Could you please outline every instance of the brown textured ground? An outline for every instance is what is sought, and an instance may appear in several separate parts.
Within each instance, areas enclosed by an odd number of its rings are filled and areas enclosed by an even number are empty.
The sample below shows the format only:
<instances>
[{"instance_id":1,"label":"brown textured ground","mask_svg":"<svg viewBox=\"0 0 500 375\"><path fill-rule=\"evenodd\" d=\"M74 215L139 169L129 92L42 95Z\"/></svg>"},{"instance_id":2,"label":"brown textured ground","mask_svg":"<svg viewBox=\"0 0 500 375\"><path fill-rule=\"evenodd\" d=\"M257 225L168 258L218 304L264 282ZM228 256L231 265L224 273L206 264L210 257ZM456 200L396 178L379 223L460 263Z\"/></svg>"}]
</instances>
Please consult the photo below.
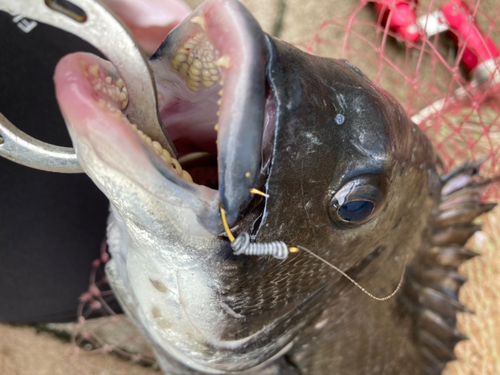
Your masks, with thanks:
<instances>
[{"instance_id":1,"label":"brown textured ground","mask_svg":"<svg viewBox=\"0 0 500 375\"><path fill-rule=\"evenodd\" d=\"M475 315L462 314L459 319L460 328L471 340L459 344L456 350L458 361L450 363L444 373L446 375L500 375L500 250L500 209L497 209L485 219L484 231L476 234L469 245L483 255L466 263L460 271L470 279L461 292L461 300L475 311ZM159 374L158 371L125 361L113 355L91 354L81 350L76 355L74 346L57 338L53 335L45 332L38 333L34 328L0 325L0 375L86 375ZM256 16L267 33L279 34L282 39L293 42L304 41L317 30L323 20L337 18L348 14L350 9L357 4L357 0L241 0ZM368 74L376 68L367 64L361 68ZM195 6L201 2L200 0L187 0L188 4ZM329 36L335 39L335 33Z\"/></svg>"},{"instance_id":2,"label":"brown textured ground","mask_svg":"<svg viewBox=\"0 0 500 375\"><path fill-rule=\"evenodd\" d=\"M82 349L77 353L74 346L57 338L53 334L42 332L38 333L33 327L14 327L6 325L0 325L0 374L5 375L133 375L161 374L159 372L139 365L133 365L117 357L110 355L85 353Z\"/></svg>"}]
</instances>

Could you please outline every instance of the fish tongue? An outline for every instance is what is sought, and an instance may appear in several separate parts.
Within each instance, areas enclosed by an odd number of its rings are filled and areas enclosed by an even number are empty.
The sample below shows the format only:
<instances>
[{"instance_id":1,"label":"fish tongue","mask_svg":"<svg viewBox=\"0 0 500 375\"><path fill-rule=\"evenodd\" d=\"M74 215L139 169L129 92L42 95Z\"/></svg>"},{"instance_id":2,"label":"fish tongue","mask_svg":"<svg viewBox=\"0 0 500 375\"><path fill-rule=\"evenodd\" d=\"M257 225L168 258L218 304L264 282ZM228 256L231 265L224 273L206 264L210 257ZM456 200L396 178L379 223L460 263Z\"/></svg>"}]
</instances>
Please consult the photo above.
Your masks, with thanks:
<instances>
[{"instance_id":1,"label":"fish tongue","mask_svg":"<svg viewBox=\"0 0 500 375\"><path fill-rule=\"evenodd\" d=\"M226 211L229 223L234 223L250 198L249 190L254 186L260 168L265 109L265 72L267 60L267 49L263 32L257 22L237 0L207 0L175 29L171 32L150 60L161 96L160 111L165 125L174 142L192 137L198 148L210 152L206 143L214 144L217 139L219 190L221 202ZM176 143L179 151L184 147Z\"/></svg>"}]
</instances>

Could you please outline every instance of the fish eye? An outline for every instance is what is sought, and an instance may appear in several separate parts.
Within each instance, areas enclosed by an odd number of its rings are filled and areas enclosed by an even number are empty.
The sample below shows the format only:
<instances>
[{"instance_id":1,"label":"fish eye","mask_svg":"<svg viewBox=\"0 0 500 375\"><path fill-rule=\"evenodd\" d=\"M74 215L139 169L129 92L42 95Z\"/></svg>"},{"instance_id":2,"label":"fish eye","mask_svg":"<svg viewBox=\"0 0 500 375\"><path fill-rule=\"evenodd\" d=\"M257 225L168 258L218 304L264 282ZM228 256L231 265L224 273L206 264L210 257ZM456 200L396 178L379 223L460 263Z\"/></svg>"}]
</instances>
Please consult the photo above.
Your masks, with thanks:
<instances>
[{"instance_id":1,"label":"fish eye","mask_svg":"<svg viewBox=\"0 0 500 375\"><path fill-rule=\"evenodd\" d=\"M357 222L362 221L366 218L372 213L375 206L374 203L368 200L352 200L354 201L347 202L338 208L337 214L341 220L348 222Z\"/></svg>"},{"instance_id":2,"label":"fish eye","mask_svg":"<svg viewBox=\"0 0 500 375\"><path fill-rule=\"evenodd\" d=\"M375 218L384 206L388 185L388 178L376 175L359 176L347 182L337 191L333 194L328 207L329 216L336 224L342 227L350 227L363 224Z\"/></svg>"}]
</instances>

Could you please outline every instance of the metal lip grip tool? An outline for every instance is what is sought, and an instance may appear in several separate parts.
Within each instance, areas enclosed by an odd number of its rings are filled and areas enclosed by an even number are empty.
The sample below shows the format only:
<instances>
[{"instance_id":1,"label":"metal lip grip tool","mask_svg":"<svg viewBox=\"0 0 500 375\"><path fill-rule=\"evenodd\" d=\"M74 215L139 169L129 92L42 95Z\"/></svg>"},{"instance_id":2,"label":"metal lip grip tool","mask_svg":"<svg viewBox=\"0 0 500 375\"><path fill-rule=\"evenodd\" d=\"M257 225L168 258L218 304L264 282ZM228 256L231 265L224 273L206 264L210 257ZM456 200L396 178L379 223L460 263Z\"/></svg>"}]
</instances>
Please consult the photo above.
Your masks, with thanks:
<instances>
[{"instance_id":1,"label":"metal lip grip tool","mask_svg":"<svg viewBox=\"0 0 500 375\"><path fill-rule=\"evenodd\" d=\"M165 132L158 112L156 87L152 73L145 54L134 37L123 23L103 4L98 0L23 0L0 0L0 9L13 14L20 14L33 20L53 26L77 36L94 46L113 63L124 81L128 91L129 101L125 113L131 122L137 124L144 133L159 141L163 148L169 151L172 156L176 156L175 147ZM83 173L73 148L57 146L37 140L20 130L0 113L0 155L19 164L42 170L64 173Z\"/></svg>"}]
</instances>

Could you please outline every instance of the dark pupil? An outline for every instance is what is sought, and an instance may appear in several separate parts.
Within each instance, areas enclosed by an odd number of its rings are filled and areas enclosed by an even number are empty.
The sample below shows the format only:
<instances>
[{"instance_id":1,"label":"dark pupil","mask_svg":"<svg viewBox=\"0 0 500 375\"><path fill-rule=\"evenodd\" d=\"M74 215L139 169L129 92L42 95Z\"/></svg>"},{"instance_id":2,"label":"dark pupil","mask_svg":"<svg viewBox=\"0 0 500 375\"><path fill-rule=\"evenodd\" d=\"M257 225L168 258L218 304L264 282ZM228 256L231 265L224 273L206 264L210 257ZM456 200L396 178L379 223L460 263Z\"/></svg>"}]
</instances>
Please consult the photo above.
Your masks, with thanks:
<instances>
[{"instance_id":1,"label":"dark pupil","mask_svg":"<svg viewBox=\"0 0 500 375\"><path fill-rule=\"evenodd\" d=\"M373 202L364 200L358 200L345 203L340 207L338 211L338 215L342 220L350 222L355 222L363 220L369 216L373 210L374 206Z\"/></svg>"}]
</instances>

